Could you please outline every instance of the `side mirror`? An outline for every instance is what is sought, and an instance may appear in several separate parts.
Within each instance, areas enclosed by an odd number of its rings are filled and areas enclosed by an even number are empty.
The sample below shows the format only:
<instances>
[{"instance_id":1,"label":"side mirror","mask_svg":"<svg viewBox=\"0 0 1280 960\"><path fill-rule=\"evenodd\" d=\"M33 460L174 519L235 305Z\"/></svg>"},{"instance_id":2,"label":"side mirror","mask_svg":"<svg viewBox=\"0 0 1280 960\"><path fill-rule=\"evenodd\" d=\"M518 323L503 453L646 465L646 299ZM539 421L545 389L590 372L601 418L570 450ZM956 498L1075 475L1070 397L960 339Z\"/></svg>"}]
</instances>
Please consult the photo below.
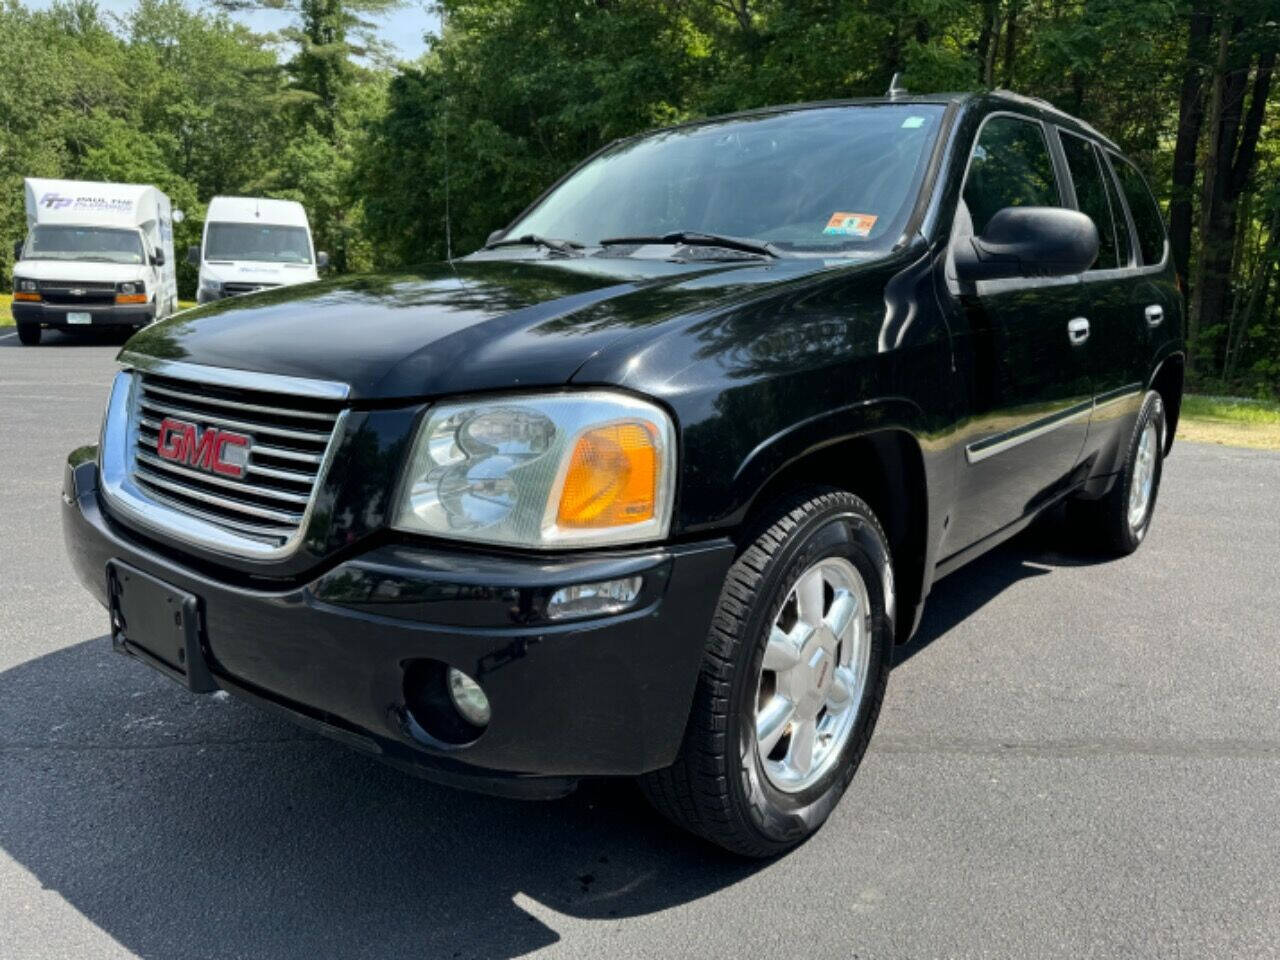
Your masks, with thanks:
<instances>
[{"instance_id":1,"label":"side mirror","mask_svg":"<svg viewBox=\"0 0 1280 960\"><path fill-rule=\"evenodd\" d=\"M491 232L486 239L485 246L487 246L502 238L506 234L506 229L499 229Z\"/></svg>"},{"instance_id":2,"label":"side mirror","mask_svg":"<svg viewBox=\"0 0 1280 960\"><path fill-rule=\"evenodd\" d=\"M13 245L14 262L21 260L23 251L24 244L24 240L16 240Z\"/></svg>"},{"instance_id":3,"label":"side mirror","mask_svg":"<svg viewBox=\"0 0 1280 960\"><path fill-rule=\"evenodd\" d=\"M165 256L162 250L157 248L152 254L151 261L152 265L159 267L165 266Z\"/></svg>"},{"instance_id":4,"label":"side mirror","mask_svg":"<svg viewBox=\"0 0 1280 960\"><path fill-rule=\"evenodd\" d=\"M323 270L329 266L329 255L323 251L319 251L316 255L317 269Z\"/></svg>"},{"instance_id":5,"label":"side mirror","mask_svg":"<svg viewBox=\"0 0 1280 960\"><path fill-rule=\"evenodd\" d=\"M200 262L200 245L189 245L186 257L188 263L192 266L199 266Z\"/></svg>"},{"instance_id":6,"label":"side mirror","mask_svg":"<svg viewBox=\"0 0 1280 960\"><path fill-rule=\"evenodd\" d=\"M991 218L983 234L957 239L954 251L956 274L964 282L998 279L1068 276L1086 271L1098 257L1099 237L1092 219L1083 213L1060 208L1042 207L1009 207L1000 210Z\"/></svg>"}]
</instances>

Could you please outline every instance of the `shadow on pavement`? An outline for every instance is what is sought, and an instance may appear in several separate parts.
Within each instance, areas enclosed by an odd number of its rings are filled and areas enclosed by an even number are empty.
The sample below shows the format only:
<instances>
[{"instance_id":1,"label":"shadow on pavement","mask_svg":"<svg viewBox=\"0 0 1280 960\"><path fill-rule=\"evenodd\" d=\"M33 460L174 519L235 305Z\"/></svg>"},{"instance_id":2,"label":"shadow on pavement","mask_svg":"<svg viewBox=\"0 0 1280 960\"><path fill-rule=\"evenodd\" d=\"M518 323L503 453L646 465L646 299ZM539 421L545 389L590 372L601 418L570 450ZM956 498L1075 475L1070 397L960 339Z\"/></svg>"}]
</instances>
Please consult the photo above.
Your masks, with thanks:
<instances>
[{"instance_id":1,"label":"shadow on pavement","mask_svg":"<svg viewBox=\"0 0 1280 960\"><path fill-rule=\"evenodd\" d=\"M647 914L700 898L751 875L760 866L730 858L675 831L651 811L630 782L588 784L567 800L543 803L491 799L422 782L232 700L196 696L111 652L104 636L20 665L0 675L0 846L35 877L127 949L144 957L251 956L306 958L334 956L513 957L557 941L554 914L596 920ZM538 905L531 912L512 900L519 894Z\"/></svg>"},{"instance_id":2,"label":"shadow on pavement","mask_svg":"<svg viewBox=\"0 0 1280 960\"><path fill-rule=\"evenodd\" d=\"M21 344L16 335L16 326L2 326L0 330L0 349L10 348L22 350L36 350L60 347L86 347L119 346L124 343L131 331L114 330L104 327L87 329L73 333L59 330L43 329L41 344L34 347L27 347Z\"/></svg>"},{"instance_id":3,"label":"shadow on pavement","mask_svg":"<svg viewBox=\"0 0 1280 960\"><path fill-rule=\"evenodd\" d=\"M0 674L0 846L39 880L127 949L144 957L265 956L306 959L331 956L514 957L558 941L556 915L603 921L649 914L701 898L748 877L762 865L733 859L678 832L654 815L629 782L590 783L566 800L547 803L510 801L463 793L412 778L231 699L195 696L111 651L102 636L25 663ZM936 585L917 639L899 652L898 663L914 656L1013 583L1070 564L1099 562L1085 554L1054 552L1061 533L1052 524L1039 526Z\"/></svg>"},{"instance_id":4,"label":"shadow on pavement","mask_svg":"<svg viewBox=\"0 0 1280 960\"><path fill-rule=\"evenodd\" d=\"M923 650L1017 582L1050 574L1055 568L1110 563L1114 558L1099 553L1084 542L1079 529L1071 525L1061 507L1047 513L1017 537L978 558L934 585L927 599L921 624L912 640L895 651L894 666L900 665Z\"/></svg>"}]
</instances>

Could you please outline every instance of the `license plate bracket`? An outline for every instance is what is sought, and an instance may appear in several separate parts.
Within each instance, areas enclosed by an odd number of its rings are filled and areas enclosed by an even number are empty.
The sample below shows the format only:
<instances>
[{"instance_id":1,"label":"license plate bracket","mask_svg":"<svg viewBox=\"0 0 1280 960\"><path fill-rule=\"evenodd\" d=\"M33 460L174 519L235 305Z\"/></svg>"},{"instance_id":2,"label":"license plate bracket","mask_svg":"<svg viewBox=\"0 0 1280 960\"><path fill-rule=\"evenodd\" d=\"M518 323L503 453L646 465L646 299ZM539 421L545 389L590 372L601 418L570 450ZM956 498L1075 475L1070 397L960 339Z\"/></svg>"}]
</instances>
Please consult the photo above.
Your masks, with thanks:
<instances>
[{"instance_id":1,"label":"license plate bracket","mask_svg":"<svg viewBox=\"0 0 1280 960\"><path fill-rule=\"evenodd\" d=\"M116 651L138 659L197 693L207 693L217 690L201 646L201 623L199 598L118 560L108 562L106 573L110 606L111 643Z\"/></svg>"},{"instance_id":2,"label":"license plate bracket","mask_svg":"<svg viewBox=\"0 0 1280 960\"><path fill-rule=\"evenodd\" d=\"M92 322L92 314L88 312L68 312L66 315L66 323L73 325L90 325Z\"/></svg>"}]
</instances>

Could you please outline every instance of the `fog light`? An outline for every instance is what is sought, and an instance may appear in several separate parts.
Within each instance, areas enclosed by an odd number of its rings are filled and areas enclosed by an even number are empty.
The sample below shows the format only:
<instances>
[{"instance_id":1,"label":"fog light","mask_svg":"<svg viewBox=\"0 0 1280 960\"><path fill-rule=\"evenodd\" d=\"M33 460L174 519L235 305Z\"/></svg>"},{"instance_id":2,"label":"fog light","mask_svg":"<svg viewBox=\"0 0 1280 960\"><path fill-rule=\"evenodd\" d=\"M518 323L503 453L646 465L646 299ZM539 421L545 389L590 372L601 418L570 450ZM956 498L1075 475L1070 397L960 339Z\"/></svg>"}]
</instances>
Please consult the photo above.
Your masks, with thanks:
<instances>
[{"instance_id":1,"label":"fog light","mask_svg":"<svg viewBox=\"0 0 1280 960\"><path fill-rule=\"evenodd\" d=\"M456 710L466 721L477 727L486 727L490 719L490 705L487 697L478 683L461 671L451 667L448 672L448 687L450 698Z\"/></svg>"},{"instance_id":2,"label":"fog light","mask_svg":"<svg viewBox=\"0 0 1280 960\"><path fill-rule=\"evenodd\" d=\"M640 575L618 579L563 587L555 591L548 601L546 613L547 617L554 620L617 613L630 607L639 596L642 582Z\"/></svg>"}]
</instances>

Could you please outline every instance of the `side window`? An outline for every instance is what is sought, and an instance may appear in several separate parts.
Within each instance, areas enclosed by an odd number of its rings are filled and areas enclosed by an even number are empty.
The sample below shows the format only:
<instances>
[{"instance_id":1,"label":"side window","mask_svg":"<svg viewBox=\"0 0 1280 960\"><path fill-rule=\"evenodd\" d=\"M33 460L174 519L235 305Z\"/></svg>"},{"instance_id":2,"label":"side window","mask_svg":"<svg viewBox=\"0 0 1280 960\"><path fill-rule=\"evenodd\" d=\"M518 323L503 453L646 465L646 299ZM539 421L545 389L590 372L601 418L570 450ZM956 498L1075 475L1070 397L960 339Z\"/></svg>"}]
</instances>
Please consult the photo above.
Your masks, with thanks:
<instances>
[{"instance_id":1,"label":"side window","mask_svg":"<svg viewBox=\"0 0 1280 960\"><path fill-rule=\"evenodd\" d=\"M964 202L972 219L974 232L981 236L993 215L1002 208L1014 206L1061 206L1061 198L1042 124L1037 121L1009 116L996 116L985 122L974 149L963 193Z\"/></svg>"},{"instance_id":2,"label":"side window","mask_svg":"<svg viewBox=\"0 0 1280 960\"><path fill-rule=\"evenodd\" d=\"M1104 172L1104 178L1111 209L1113 213L1116 232L1118 260L1122 267L1129 267L1133 262L1133 240L1125 210L1125 206L1120 196L1116 185L1115 178L1105 154L1100 151L1098 155Z\"/></svg>"},{"instance_id":3,"label":"side window","mask_svg":"<svg viewBox=\"0 0 1280 960\"><path fill-rule=\"evenodd\" d=\"M1164 258L1165 232L1163 216L1143 177L1133 165L1112 153L1111 160L1121 185L1137 234L1139 247L1144 263L1148 265L1158 264Z\"/></svg>"},{"instance_id":4,"label":"side window","mask_svg":"<svg viewBox=\"0 0 1280 960\"><path fill-rule=\"evenodd\" d=\"M1099 255L1091 269L1113 269L1121 265L1118 259L1115 225L1098 157L1092 143L1065 131L1059 131L1060 139L1074 185L1079 209L1093 220L1099 235Z\"/></svg>"}]
</instances>

